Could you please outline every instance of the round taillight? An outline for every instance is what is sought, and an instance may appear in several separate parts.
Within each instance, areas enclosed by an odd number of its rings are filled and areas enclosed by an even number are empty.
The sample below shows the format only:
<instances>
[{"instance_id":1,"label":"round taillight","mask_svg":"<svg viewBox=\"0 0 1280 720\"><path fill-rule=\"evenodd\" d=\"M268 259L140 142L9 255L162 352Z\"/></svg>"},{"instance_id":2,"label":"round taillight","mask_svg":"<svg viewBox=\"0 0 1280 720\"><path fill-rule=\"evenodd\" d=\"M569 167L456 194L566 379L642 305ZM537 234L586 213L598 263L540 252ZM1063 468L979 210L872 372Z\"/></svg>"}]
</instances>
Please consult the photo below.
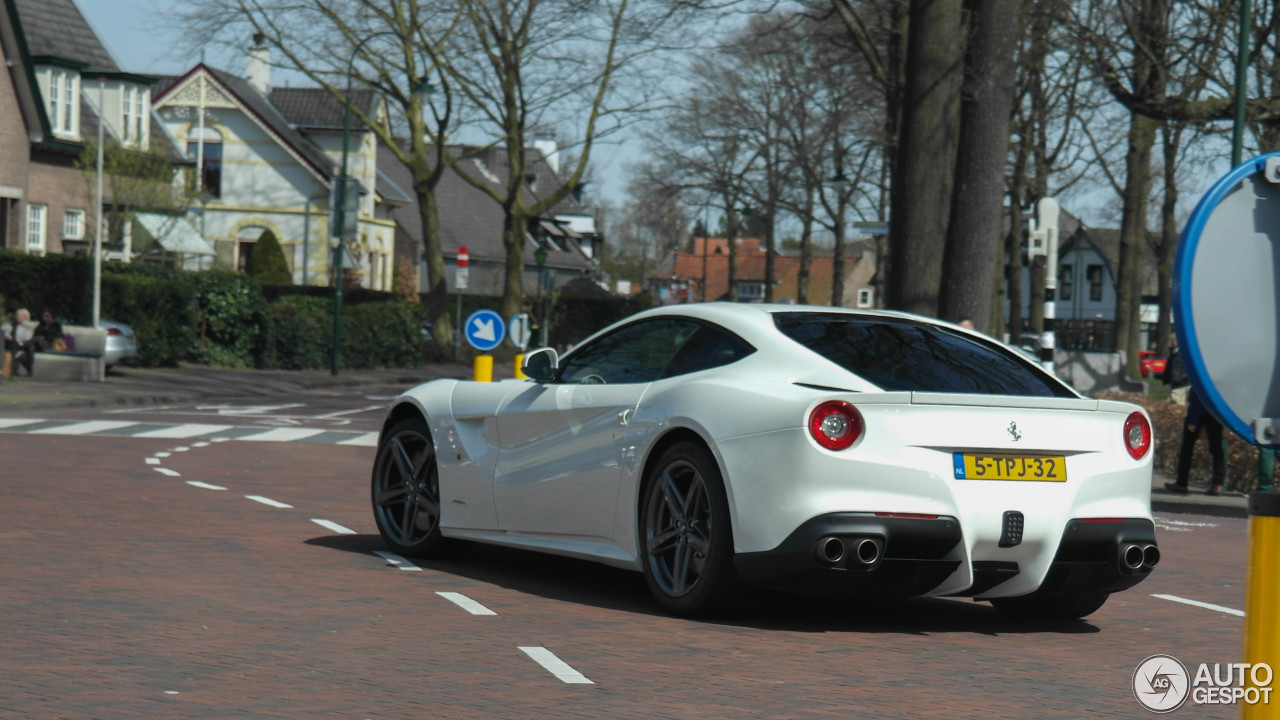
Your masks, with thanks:
<instances>
[{"instance_id":1,"label":"round taillight","mask_svg":"<svg viewBox=\"0 0 1280 720\"><path fill-rule=\"evenodd\" d=\"M808 426L813 439L823 447L832 450L842 450L852 446L862 434L864 426L860 413L849 403L841 401L828 401L820 404L810 413Z\"/></svg>"},{"instance_id":2,"label":"round taillight","mask_svg":"<svg viewBox=\"0 0 1280 720\"><path fill-rule=\"evenodd\" d=\"M1142 459L1150 449L1152 438L1152 430L1149 422L1143 413L1135 411L1128 416L1124 425L1124 442L1127 452L1135 459Z\"/></svg>"}]
</instances>

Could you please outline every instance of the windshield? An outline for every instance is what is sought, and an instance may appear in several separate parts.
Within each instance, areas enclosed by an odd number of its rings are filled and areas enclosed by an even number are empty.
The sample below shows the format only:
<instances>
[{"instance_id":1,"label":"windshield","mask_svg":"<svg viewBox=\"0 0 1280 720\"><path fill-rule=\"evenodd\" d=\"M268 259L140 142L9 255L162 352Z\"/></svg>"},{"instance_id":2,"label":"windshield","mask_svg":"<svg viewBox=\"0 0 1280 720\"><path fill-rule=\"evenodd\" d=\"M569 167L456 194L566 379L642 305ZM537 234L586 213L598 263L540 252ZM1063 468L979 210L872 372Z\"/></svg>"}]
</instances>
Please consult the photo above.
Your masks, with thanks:
<instances>
[{"instance_id":1,"label":"windshield","mask_svg":"<svg viewBox=\"0 0 1280 720\"><path fill-rule=\"evenodd\" d=\"M1071 391L1020 359L998 344L943 327L902 318L861 316L833 313L785 312L774 314L774 322L780 331L803 346L885 390L1054 397L1076 397Z\"/></svg>"}]
</instances>

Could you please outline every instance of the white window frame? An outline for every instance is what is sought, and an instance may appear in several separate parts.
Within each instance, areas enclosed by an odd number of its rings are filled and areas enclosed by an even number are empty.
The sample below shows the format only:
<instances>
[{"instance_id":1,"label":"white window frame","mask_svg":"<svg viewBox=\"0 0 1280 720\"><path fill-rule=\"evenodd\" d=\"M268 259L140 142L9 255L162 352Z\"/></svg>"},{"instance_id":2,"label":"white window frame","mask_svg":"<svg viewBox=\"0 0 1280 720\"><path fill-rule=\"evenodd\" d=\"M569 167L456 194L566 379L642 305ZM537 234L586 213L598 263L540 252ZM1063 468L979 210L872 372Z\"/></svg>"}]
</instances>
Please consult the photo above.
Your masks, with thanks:
<instances>
[{"instance_id":1,"label":"white window frame","mask_svg":"<svg viewBox=\"0 0 1280 720\"><path fill-rule=\"evenodd\" d=\"M55 135L66 137L79 137L78 125L79 109L76 99L79 93L79 74L57 68L50 70L47 103L50 126Z\"/></svg>"},{"instance_id":2,"label":"white window frame","mask_svg":"<svg viewBox=\"0 0 1280 720\"><path fill-rule=\"evenodd\" d=\"M868 308L872 307L874 300L873 290L869 288L863 288L858 290L857 301L857 308Z\"/></svg>"},{"instance_id":3,"label":"white window frame","mask_svg":"<svg viewBox=\"0 0 1280 720\"><path fill-rule=\"evenodd\" d=\"M147 90L130 85L123 88L122 111L123 136L126 144L142 146L146 144L148 135L145 110Z\"/></svg>"},{"instance_id":4,"label":"white window frame","mask_svg":"<svg viewBox=\"0 0 1280 720\"><path fill-rule=\"evenodd\" d=\"M43 255L46 251L47 222L48 214L48 206L43 204L28 204L27 209L26 250L28 254Z\"/></svg>"},{"instance_id":5,"label":"white window frame","mask_svg":"<svg viewBox=\"0 0 1280 720\"><path fill-rule=\"evenodd\" d=\"M145 147L149 140L149 126L147 108L149 105L149 90L144 88L138 88L136 94L135 100L136 136L138 144Z\"/></svg>"},{"instance_id":6,"label":"white window frame","mask_svg":"<svg viewBox=\"0 0 1280 720\"><path fill-rule=\"evenodd\" d=\"M84 210L80 209L67 209L65 212L62 233L62 238L72 240L82 240L85 235L85 228L86 214Z\"/></svg>"},{"instance_id":7,"label":"white window frame","mask_svg":"<svg viewBox=\"0 0 1280 720\"><path fill-rule=\"evenodd\" d=\"M764 282L760 281L738 281L738 300L744 302L764 301L765 293Z\"/></svg>"}]
</instances>

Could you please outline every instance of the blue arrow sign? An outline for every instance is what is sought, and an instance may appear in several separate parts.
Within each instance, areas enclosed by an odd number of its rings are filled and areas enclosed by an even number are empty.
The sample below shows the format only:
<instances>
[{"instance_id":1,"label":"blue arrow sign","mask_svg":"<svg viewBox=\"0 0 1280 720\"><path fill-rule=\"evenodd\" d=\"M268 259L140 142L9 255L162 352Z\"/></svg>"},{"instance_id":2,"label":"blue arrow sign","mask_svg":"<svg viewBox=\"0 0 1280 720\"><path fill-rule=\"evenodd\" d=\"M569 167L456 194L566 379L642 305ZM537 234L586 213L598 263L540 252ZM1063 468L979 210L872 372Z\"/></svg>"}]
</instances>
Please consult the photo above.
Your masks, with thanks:
<instances>
[{"instance_id":1,"label":"blue arrow sign","mask_svg":"<svg viewBox=\"0 0 1280 720\"><path fill-rule=\"evenodd\" d=\"M464 327L466 340L475 349L482 352L486 352L495 348L503 341L506 331L503 319L497 312L486 309L476 311L469 316Z\"/></svg>"}]
</instances>

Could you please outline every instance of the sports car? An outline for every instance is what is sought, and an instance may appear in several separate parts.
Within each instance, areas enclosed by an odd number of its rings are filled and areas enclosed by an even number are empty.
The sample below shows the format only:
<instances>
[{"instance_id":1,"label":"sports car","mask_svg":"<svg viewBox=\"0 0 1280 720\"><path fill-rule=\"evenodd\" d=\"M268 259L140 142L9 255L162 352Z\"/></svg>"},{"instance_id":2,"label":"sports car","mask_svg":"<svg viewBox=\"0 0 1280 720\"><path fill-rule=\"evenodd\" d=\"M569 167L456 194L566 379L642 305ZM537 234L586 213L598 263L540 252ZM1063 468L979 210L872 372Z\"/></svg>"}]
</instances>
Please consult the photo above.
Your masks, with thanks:
<instances>
[{"instance_id":1,"label":"sports car","mask_svg":"<svg viewBox=\"0 0 1280 720\"><path fill-rule=\"evenodd\" d=\"M1152 435L1149 419L1138 406L1084 397L999 342L952 324L903 313L779 305L708 303L664 307L640 313L593 334L561 358L549 347L526 354L523 379L489 383L437 380L415 387L393 401L381 432L372 475L372 507L386 545L408 556L441 556L474 541L537 550L641 571L657 604L674 615L708 615L727 611L753 586L886 597L962 596L989 601L1009 615L1077 619L1097 610L1109 595L1143 581L1160 559L1151 513Z\"/></svg>"}]
</instances>

